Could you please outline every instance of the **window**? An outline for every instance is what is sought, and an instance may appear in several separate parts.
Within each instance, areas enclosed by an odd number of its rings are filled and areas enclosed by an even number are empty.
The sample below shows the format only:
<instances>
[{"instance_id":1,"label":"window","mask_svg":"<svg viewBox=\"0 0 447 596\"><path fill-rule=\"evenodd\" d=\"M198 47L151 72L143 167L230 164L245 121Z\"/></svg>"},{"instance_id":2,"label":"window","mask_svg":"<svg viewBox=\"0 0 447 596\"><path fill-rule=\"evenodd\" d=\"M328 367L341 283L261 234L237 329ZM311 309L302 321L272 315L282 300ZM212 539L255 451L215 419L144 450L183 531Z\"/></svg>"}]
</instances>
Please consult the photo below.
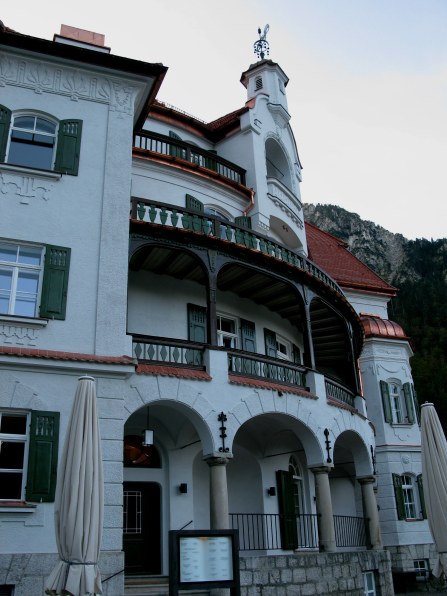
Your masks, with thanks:
<instances>
[{"instance_id":1,"label":"window","mask_svg":"<svg viewBox=\"0 0 447 596\"><path fill-rule=\"evenodd\" d=\"M299 348L283 337L268 329L264 328L265 354L272 357L293 362L296 364L301 364L301 354Z\"/></svg>"},{"instance_id":2,"label":"window","mask_svg":"<svg viewBox=\"0 0 447 596\"><path fill-rule=\"evenodd\" d=\"M423 490L422 475L415 476L407 473L402 475L393 474L393 481L398 519L403 520L418 520L426 518L425 504Z\"/></svg>"},{"instance_id":3,"label":"window","mask_svg":"<svg viewBox=\"0 0 447 596\"><path fill-rule=\"evenodd\" d=\"M236 319L232 318L222 315L217 315L217 327L218 345L221 346L232 349L238 349L238 344L237 323Z\"/></svg>"},{"instance_id":4,"label":"window","mask_svg":"<svg viewBox=\"0 0 447 596\"><path fill-rule=\"evenodd\" d=\"M0 500L13 501L54 501L54 496L56 479L59 417L59 413L32 411L32 413L2 410L0 414Z\"/></svg>"},{"instance_id":5,"label":"window","mask_svg":"<svg viewBox=\"0 0 447 596\"><path fill-rule=\"evenodd\" d=\"M429 578L429 563L427 559L420 560L414 560L413 562L414 566L414 570L416 574L416 580L420 582L425 581Z\"/></svg>"},{"instance_id":6,"label":"window","mask_svg":"<svg viewBox=\"0 0 447 596\"><path fill-rule=\"evenodd\" d=\"M376 596L375 575L373 571L368 571L363 574L364 580L364 595L367 596Z\"/></svg>"},{"instance_id":7,"label":"window","mask_svg":"<svg viewBox=\"0 0 447 596\"><path fill-rule=\"evenodd\" d=\"M413 385L410 383L405 383L401 385L400 381L394 379L386 381L380 381L380 387L385 421L392 424L414 424L417 415L419 421L419 411Z\"/></svg>"},{"instance_id":8,"label":"window","mask_svg":"<svg viewBox=\"0 0 447 596\"><path fill-rule=\"evenodd\" d=\"M66 302L70 256L70 249L62 247L50 246L40 246L29 244L21 244L5 241L0 241L0 314L31 317L45 317L57 319L65 319Z\"/></svg>"},{"instance_id":9,"label":"window","mask_svg":"<svg viewBox=\"0 0 447 596\"><path fill-rule=\"evenodd\" d=\"M5 106L0 105L0 161L13 165L45 170L53 170L60 173L78 175L79 160L82 126L82 120L66 120L58 121L53 118L30 112L20 112L14 113Z\"/></svg>"}]
</instances>

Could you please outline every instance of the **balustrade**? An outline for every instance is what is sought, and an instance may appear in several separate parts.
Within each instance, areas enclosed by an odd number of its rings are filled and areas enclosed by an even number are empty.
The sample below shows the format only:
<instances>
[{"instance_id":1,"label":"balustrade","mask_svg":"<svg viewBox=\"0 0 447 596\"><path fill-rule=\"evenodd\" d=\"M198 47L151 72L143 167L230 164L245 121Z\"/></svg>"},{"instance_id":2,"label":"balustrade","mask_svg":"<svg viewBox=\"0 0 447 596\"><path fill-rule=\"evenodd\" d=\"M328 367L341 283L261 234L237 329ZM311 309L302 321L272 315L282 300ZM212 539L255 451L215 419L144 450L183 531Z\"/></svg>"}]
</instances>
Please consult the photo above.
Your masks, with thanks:
<instances>
[{"instance_id":1,"label":"balustrade","mask_svg":"<svg viewBox=\"0 0 447 596\"><path fill-rule=\"evenodd\" d=\"M226 178L232 181L245 186L245 170L239 166L219 156L213 152L205 150L186 142L167 136L158 133L146 131L141 131L134 136L134 148L177 158L187 161L192 164L209 169Z\"/></svg>"}]
</instances>

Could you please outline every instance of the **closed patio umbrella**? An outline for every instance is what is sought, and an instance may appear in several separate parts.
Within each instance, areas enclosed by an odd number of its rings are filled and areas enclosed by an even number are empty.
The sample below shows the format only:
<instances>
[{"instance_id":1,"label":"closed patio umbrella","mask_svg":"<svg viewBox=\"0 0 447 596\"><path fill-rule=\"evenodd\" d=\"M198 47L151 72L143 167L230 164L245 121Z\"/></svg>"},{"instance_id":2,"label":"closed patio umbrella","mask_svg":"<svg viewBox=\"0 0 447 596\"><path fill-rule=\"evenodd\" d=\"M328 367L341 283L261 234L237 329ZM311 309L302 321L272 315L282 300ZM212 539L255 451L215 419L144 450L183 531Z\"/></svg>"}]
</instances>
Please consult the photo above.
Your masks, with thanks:
<instances>
[{"instance_id":1,"label":"closed patio umbrella","mask_svg":"<svg viewBox=\"0 0 447 596\"><path fill-rule=\"evenodd\" d=\"M424 495L429 525L439 555L439 559L433 572L436 577L447 573L447 442L437 414L433 404L427 403L422 405L421 414L422 452L422 470Z\"/></svg>"},{"instance_id":2,"label":"closed patio umbrella","mask_svg":"<svg viewBox=\"0 0 447 596\"><path fill-rule=\"evenodd\" d=\"M92 377L84 376L79 378L71 414L66 434L57 481L55 503L55 530L60 560L47 579L45 587L47 595L59 595L82 596L102 593L101 577L98 565L103 523L103 471L99 427L97 413L95 382Z\"/></svg>"}]
</instances>

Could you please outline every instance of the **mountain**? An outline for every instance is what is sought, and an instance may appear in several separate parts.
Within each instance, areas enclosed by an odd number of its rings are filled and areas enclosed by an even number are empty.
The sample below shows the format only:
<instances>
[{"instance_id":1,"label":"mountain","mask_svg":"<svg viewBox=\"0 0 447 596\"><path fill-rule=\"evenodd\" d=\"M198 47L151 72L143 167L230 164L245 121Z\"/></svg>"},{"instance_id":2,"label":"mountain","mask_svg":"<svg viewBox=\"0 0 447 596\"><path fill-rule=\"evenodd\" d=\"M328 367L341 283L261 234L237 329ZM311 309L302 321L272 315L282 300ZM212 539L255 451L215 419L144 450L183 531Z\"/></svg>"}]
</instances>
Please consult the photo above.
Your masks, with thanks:
<instances>
[{"instance_id":1,"label":"mountain","mask_svg":"<svg viewBox=\"0 0 447 596\"><path fill-rule=\"evenodd\" d=\"M423 239L409 240L400 234L394 234L370 221L363 220L357 215L334 205L306 204L304 208L305 219L346 242L351 252L392 285L399 288L399 294L389 304L389 317L401 325L411 339L415 353L411 362L413 377L420 404L429 401L434 403L445 429L447 429L447 239L431 240Z\"/></svg>"}]
</instances>

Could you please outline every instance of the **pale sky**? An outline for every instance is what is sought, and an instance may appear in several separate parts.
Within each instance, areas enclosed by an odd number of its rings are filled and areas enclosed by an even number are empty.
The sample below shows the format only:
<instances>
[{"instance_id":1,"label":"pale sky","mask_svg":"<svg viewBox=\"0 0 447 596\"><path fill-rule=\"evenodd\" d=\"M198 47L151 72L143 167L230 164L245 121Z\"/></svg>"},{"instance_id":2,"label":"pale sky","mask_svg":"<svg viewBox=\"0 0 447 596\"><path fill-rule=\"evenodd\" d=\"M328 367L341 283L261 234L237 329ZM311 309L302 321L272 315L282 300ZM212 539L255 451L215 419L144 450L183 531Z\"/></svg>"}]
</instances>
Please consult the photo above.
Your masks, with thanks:
<instances>
[{"instance_id":1,"label":"pale sky","mask_svg":"<svg viewBox=\"0 0 447 596\"><path fill-rule=\"evenodd\" d=\"M287 89L289 112L303 167L302 198L304 202L336 204L407 238L447 238L447 0L275 0L143 0L114 4L100 0L65 2L23 0L19 3L2 3L0 19L9 27L25 34L51 39L62 23L105 34L112 53L149 62L161 62L170 68L157 97L207 122L245 105L246 91L239 81L241 73L257 60L253 52L258 27L269 23L270 58L281 66L290 79Z\"/></svg>"}]
</instances>

